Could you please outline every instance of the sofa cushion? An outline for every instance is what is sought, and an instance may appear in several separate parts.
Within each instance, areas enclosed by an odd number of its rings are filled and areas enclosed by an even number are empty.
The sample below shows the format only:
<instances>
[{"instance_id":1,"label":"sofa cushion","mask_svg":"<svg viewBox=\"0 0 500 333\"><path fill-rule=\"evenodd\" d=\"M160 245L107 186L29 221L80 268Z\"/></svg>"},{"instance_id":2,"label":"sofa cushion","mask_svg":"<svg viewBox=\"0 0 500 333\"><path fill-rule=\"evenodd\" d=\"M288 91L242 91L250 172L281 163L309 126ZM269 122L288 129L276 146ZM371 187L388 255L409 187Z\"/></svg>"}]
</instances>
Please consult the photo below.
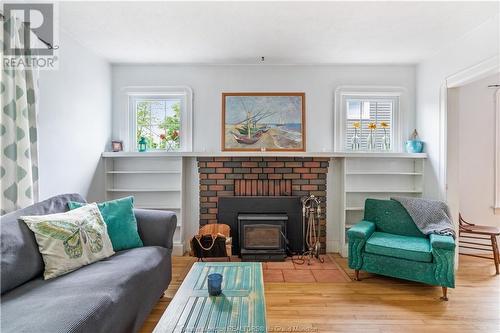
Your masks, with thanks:
<instances>
[{"instance_id":1,"label":"sofa cushion","mask_svg":"<svg viewBox=\"0 0 500 333\"><path fill-rule=\"evenodd\" d=\"M38 249L33 232L18 217L25 215L42 215L54 213L64 212L68 210L67 202L72 201L86 202L79 194L63 194L46 200L20 210L5 215L0 218L0 232L1 288L1 293L8 291L36 277L40 276L43 272L43 261Z\"/></svg>"},{"instance_id":2,"label":"sofa cushion","mask_svg":"<svg viewBox=\"0 0 500 333\"><path fill-rule=\"evenodd\" d=\"M369 253L393 257L415 261L426 262L432 262L432 254L429 240L427 238L397 235L383 232L374 232L367 242L364 250Z\"/></svg>"},{"instance_id":3,"label":"sofa cushion","mask_svg":"<svg viewBox=\"0 0 500 333\"><path fill-rule=\"evenodd\" d=\"M96 204L93 203L68 212L44 215L26 216L20 217L34 233L45 264L44 275L45 279L53 278L71 272L81 267L110 256L114 254L111 242L107 232L107 228L103 218Z\"/></svg>"},{"instance_id":4,"label":"sofa cushion","mask_svg":"<svg viewBox=\"0 0 500 333\"><path fill-rule=\"evenodd\" d=\"M122 198L97 204L106 224L109 236L113 245L113 251L119 251L144 246L138 232L137 223L133 208L133 196ZM69 208L72 210L83 206L84 204L77 202L69 202Z\"/></svg>"},{"instance_id":5,"label":"sofa cushion","mask_svg":"<svg viewBox=\"0 0 500 333\"><path fill-rule=\"evenodd\" d=\"M111 257L84 267L68 274L49 280L35 279L3 295L1 301L1 310L2 316L1 333L16 332L131 332L137 331L170 282L171 272L170 250L162 247L142 247L119 252Z\"/></svg>"}]
</instances>

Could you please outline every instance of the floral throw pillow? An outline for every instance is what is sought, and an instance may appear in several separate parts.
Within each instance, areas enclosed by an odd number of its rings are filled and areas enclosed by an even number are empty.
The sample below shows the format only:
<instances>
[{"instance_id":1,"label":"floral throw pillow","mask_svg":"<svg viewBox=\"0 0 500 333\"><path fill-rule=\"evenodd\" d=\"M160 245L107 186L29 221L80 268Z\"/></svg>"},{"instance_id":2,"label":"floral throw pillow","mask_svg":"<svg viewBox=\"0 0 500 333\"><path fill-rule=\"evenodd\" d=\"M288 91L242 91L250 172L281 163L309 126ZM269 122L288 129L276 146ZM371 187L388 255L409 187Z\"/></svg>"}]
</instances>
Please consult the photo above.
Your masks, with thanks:
<instances>
[{"instance_id":1,"label":"floral throw pillow","mask_svg":"<svg viewBox=\"0 0 500 333\"><path fill-rule=\"evenodd\" d=\"M75 270L81 267L108 257L114 254L111 242L107 232L107 228L102 216L96 204L94 203L67 212L40 216L22 216L21 218L34 233L41 254L45 265L44 275L44 279L50 279L67 273Z\"/></svg>"}]
</instances>

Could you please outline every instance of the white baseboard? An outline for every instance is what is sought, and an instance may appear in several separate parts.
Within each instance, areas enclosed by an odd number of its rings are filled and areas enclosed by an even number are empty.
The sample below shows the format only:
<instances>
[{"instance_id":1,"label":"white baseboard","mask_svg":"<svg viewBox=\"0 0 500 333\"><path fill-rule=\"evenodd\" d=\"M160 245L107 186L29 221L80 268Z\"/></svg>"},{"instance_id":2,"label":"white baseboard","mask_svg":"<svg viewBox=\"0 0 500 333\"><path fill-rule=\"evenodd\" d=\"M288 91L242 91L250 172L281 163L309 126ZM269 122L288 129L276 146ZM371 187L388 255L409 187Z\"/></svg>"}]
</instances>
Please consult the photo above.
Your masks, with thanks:
<instances>
[{"instance_id":1,"label":"white baseboard","mask_svg":"<svg viewBox=\"0 0 500 333\"><path fill-rule=\"evenodd\" d=\"M180 242L174 242L173 246L172 255L175 256L180 256L184 255L184 244Z\"/></svg>"}]
</instances>

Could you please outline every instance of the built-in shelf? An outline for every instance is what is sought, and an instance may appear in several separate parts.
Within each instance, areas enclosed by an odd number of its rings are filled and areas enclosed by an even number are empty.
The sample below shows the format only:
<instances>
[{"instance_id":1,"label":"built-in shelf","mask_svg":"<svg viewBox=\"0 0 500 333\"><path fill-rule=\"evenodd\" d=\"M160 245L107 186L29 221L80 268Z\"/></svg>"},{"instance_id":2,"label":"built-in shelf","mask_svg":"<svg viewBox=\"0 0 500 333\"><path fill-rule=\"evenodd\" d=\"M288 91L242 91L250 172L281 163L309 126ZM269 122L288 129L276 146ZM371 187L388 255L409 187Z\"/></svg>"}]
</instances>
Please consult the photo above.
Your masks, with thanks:
<instances>
[{"instance_id":1,"label":"built-in shelf","mask_svg":"<svg viewBox=\"0 0 500 333\"><path fill-rule=\"evenodd\" d=\"M135 208L163 211L174 211L177 216L177 225L173 240L173 255L184 255L183 235L184 231L184 205L183 194L185 190L185 166L182 154L130 153L120 152L118 153L103 153L104 167L104 184L106 200L111 200L126 196L134 196Z\"/></svg>"},{"instance_id":2,"label":"built-in shelf","mask_svg":"<svg viewBox=\"0 0 500 333\"><path fill-rule=\"evenodd\" d=\"M131 188L125 189L121 189L109 188L111 189L107 189L107 191L112 192L179 192L182 190L178 188L157 188L159 189L152 188L144 189L146 188L140 189L135 189Z\"/></svg>"},{"instance_id":3,"label":"built-in shelf","mask_svg":"<svg viewBox=\"0 0 500 333\"><path fill-rule=\"evenodd\" d=\"M125 170L121 171L115 170L111 170L113 171L108 171L105 173L110 174L181 174L181 172L179 171L172 171L152 170Z\"/></svg>"},{"instance_id":4,"label":"built-in shelf","mask_svg":"<svg viewBox=\"0 0 500 333\"><path fill-rule=\"evenodd\" d=\"M358 155L354 154L346 155L341 164L343 179L342 185L343 191L342 204L344 208L340 217L342 230L347 231L341 234L341 253L344 257L348 255L347 230L363 219L364 206L366 199L389 199L395 195L405 195L415 197L421 197L423 193L425 166L425 155L399 154L376 154L362 153Z\"/></svg>"},{"instance_id":5,"label":"built-in shelf","mask_svg":"<svg viewBox=\"0 0 500 333\"><path fill-rule=\"evenodd\" d=\"M135 208L142 209L147 209L164 210L179 210L182 208L180 207L173 207L157 205L147 206L149 205L136 205Z\"/></svg>"},{"instance_id":6,"label":"built-in shelf","mask_svg":"<svg viewBox=\"0 0 500 333\"><path fill-rule=\"evenodd\" d=\"M347 189L346 192L349 193L422 193L422 190L404 189Z\"/></svg>"},{"instance_id":7,"label":"built-in shelf","mask_svg":"<svg viewBox=\"0 0 500 333\"><path fill-rule=\"evenodd\" d=\"M364 207L346 207L345 210L348 211L364 211Z\"/></svg>"},{"instance_id":8,"label":"built-in shelf","mask_svg":"<svg viewBox=\"0 0 500 333\"><path fill-rule=\"evenodd\" d=\"M346 173L346 175L405 175L422 176L423 174L424 173L418 172L393 172L365 171L351 171Z\"/></svg>"}]
</instances>

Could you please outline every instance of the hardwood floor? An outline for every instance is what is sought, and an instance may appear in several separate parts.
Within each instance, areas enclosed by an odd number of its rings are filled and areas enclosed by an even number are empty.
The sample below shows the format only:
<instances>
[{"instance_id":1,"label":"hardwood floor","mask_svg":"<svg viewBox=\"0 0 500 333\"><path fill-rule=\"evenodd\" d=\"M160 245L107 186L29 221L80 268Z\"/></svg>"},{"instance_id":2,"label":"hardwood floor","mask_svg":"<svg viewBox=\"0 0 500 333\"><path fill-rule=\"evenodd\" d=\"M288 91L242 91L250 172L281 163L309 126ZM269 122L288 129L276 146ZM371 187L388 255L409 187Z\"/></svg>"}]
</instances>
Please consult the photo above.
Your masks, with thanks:
<instances>
[{"instance_id":1,"label":"hardwood floor","mask_svg":"<svg viewBox=\"0 0 500 333\"><path fill-rule=\"evenodd\" d=\"M449 302L439 301L442 288L364 273L360 274L362 281L358 282L332 283L265 283L267 313L269 332L402 332L406 333L417 332L433 333L438 332L500 332L500 276L494 275L495 269L491 261L461 256L455 289L449 289ZM142 328L141 332L151 332L177 290L195 259L188 257L175 257L173 261L173 274L172 281L164 297L157 304ZM355 274L347 268L347 260L337 255L330 255L352 278Z\"/></svg>"}]
</instances>

